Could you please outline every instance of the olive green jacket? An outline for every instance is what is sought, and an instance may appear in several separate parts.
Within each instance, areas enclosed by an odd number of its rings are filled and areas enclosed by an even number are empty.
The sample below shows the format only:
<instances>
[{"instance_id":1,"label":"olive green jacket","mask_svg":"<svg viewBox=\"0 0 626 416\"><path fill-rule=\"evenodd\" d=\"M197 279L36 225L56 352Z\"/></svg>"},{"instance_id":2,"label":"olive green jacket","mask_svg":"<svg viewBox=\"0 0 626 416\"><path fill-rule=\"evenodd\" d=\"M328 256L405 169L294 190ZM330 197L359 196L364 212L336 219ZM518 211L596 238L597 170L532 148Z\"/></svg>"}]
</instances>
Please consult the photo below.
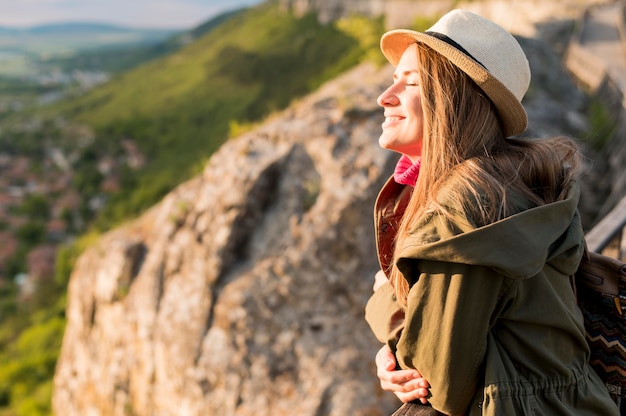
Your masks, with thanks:
<instances>
[{"instance_id":1,"label":"olive green jacket","mask_svg":"<svg viewBox=\"0 0 626 416\"><path fill-rule=\"evenodd\" d=\"M577 268L583 252L584 237L577 209L580 190L574 185L565 200L524 211L487 226L476 228L460 213L450 221L441 214L432 213L413 231L402 249L398 266L410 285L403 329L388 325L399 307L388 284L377 290L366 306L366 319L379 340L392 346L401 368L418 368L431 385L429 401L436 410L449 415L604 415L619 415L600 379L588 364L589 349L585 340L582 314L577 306L570 279Z\"/></svg>"}]
</instances>

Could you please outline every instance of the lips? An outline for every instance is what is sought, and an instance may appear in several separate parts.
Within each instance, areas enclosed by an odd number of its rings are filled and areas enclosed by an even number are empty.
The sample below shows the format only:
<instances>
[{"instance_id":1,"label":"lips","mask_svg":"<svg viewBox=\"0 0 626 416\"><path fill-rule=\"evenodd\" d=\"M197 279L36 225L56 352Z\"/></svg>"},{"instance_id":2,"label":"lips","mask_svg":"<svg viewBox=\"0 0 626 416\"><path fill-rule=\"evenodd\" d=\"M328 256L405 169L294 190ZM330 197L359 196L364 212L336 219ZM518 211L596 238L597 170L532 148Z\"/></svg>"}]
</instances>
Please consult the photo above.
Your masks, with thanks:
<instances>
[{"instance_id":1,"label":"lips","mask_svg":"<svg viewBox=\"0 0 626 416\"><path fill-rule=\"evenodd\" d=\"M382 125L383 128L389 126L390 126L405 119L405 117L397 115L385 115L385 120Z\"/></svg>"}]
</instances>

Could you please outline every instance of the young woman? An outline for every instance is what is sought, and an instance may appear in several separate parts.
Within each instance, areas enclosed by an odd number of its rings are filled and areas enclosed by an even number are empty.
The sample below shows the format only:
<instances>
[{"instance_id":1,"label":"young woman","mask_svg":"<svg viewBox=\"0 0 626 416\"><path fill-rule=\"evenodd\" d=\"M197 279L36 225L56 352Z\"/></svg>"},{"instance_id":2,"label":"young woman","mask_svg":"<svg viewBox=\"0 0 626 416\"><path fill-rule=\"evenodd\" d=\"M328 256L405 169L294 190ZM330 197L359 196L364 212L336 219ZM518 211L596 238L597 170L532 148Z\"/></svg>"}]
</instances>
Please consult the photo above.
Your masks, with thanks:
<instances>
[{"instance_id":1,"label":"young woman","mask_svg":"<svg viewBox=\"0 0 626 416\"><path fill-rule=\"evenodd\" d=\"M404 402L414 401L415 413L405 405L401 414L422 414L426 407L446 415L618 415L617 409L600 379L588 364L589 350L585 340L582 316L577 306L570 279L577 268L583 252L584 238L577 207L580 192L576 182L581 157L574 142L569 138L533 139L514 138L526 129L527 117L521 102L531 80L527 59L516 40L500 26L475 14L459 9L446 14L426 33L395 29L381 38L382 52L395 67L392 85L377 99L386 115L379 142L382 147L402 154L395 172L379 194L375 210L378 249L382 271L376 276L375 291L366 308L366 318L377 338L384 343L376 358L381 387L395 393Z\"/></svg>"}]
</instances>

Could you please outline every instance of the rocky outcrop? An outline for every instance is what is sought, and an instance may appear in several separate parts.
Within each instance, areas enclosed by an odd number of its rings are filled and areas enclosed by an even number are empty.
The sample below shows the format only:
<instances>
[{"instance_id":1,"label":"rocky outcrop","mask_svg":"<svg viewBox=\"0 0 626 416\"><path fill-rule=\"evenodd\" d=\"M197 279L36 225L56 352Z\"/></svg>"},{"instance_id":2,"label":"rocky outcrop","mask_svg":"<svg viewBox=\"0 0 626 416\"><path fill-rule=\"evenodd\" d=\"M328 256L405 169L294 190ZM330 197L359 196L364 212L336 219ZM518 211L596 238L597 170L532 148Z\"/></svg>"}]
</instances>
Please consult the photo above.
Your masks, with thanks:
<instances>
[{"instance_id":1,"label":"rocky outcrop","mask_svg":"<svg viewBox=\"0 0 626 416\"><path fill-rule=\"evenodd\" d=\"M380 390L372 358L379 347L363 320L363 312L378 266L374 247L371 210L378 190L398 157L377 147L382 115L375 99L391 78L391 68L363 64L277 115L258 128L225 144L210 160L203 174L179 186L140 218L105 235L80 257L70 279L66 331L54 381L53 409L58 416L177 415L256 416L387 415L398 405L394 396ZM576 90L551 49L537 40L522 40L536 74L526 103L535 135L576 132L586 123L579 110L584 106L584 95Z\"/></svg>"},{"instance_id":2,"label":"rocky outcrop","mask_svg":"<svg viewBox=\"0 0 626 416\"><path fill-rule=\"evenodd\" d=\"M612 2L607 4L590 8L580 18L566 53L565 64L587 91L595 97L596 110L595 131L592 136L600 153L594 160L594 171L598 172L598 179L596 189L603 189L604 197L597 198L599 219L608 214L626 194L626 172L623 168L626 158L626 77L626 33L626 2Z\"/></svg>"},{"instance_id":3,"label":"rocky outcrop","mask_svg":"<svg viewBox=\"0 0 626 416\"><path fill-rule=\"evenodd\" d=\"M462 8L476 12L497 22L512 32L526 36L534 36L536 32L535 23L556 19L575 19L587 7L592 3L606 2L608 0L594 0L590 1L572 0L519 0L512 2L507 0L463 1L441 0L279 0L279 4L285 9L300 15L307 13L315 13L321 23L328 23L343 17L358 14L372 17L385 16L385 24L388 29L413 26L417 19L436 18L453 8Z\"/></svg>"},{"instance_id":4,"label":"rocky outcrop","mask_svg":"<svg viewBox=\"0 0 626 416\"><path fill-rule=\"evenodd\" d=\"M322 415L381 415L393 408L393 399L379 391L372 359L378 347L363 320L363 309L377 264L372 235L372 206L376 192L388 174L393 157L376 146L382 116L374 101L382 81L390 78L371 66L362 66L254 131L224 145L211 159L203 175L181 185L138 220L105 236L79 259L70 281L66 334L55 380L54 410L60 415Z\"/></svg>"}]
</instances>

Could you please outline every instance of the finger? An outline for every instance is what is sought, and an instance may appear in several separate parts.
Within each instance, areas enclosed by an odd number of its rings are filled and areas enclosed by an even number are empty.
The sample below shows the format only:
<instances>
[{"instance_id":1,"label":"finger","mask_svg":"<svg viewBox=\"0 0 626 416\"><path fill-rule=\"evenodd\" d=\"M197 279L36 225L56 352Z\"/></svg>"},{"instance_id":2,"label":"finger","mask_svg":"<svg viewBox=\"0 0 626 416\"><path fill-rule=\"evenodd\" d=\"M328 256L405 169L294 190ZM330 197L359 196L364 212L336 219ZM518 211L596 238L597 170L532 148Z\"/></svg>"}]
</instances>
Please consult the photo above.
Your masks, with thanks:
<instances>
[{"instance_id":1,"label":"finger","mask_svg":"<svg viewBox=\"0 0 626 416\"><path fill-rule=\"evenodd\" d=\"M420 377L418 372L412 369L406 370L380 371L377 374L380 379L393 384L405 385L412 382L415 387L418 387Z\"/></svg>"},{"instance_id":2,"label":"finger","mask_svg":"<svg viewBox=\"0 0 626 416\"><path fill-rule=\"evenodd\" d=\"M378 351L375 358L375 362L379 373L381 369L388 372L394 371L392 372L397 373L398 377L405 377L415 378L422 377L422 374L417 369L401 370L396 370L397 366L397 362L395 356L391 351L389 347L385 343ZM411 374L407 373L403 373L403 371L411 372Z\"/></svg>"},{"instance_id":3,"label":"finger","mask_svg":"<svg viewBox=\"0 0 626 416\"><path fill-rule=\"evenodd\" d=\"M390 358L395 360L395 357L393 353L387 344L383 344L376 354L376 361L387 359L391 359Z\"/></svg>"},{"instance_id":4,"label":"finger","mask_svg":"<svg viewBox=\"0 0 626 416\"><path fill-rule=\"evenodd\" d=\"M382 270L379 270L375 275L374 279L373 290L375 291L386 283L388 282L388 280L386 276Z\"/></svg>"},{"instance_id":5,"label":"finger","mask_svg":"<svg viewBox=\"0 0 626 416\"><path fill-rule=\"evenodd\" d=\"M383 369L387 371L395 370L396 364L396 360L394 355L391 351L389 347L385 343L378 351L375 359L376 365L378 370Z\"/></svg>"},{"instance_id":6,"label":"finger","mask_svg":"<svg viewBox=\"0 0 626 416\"><path fill-rule=\"evenodd\" d=\"M427 382L422 377L417 379L410 379L406 381L391 381L387 379L380 379L381 389L394 392L401 392L405 393L412 392L423 388L422 393L427 394L427 390L429 386Z\"/></svg>"},{"instance_id":7,"label":"finger","mask_svg":"<svg viewBox=\"0 0 626 416\"><path fill-rule=\"evenodd\" d=\"M395 395L404 403L412 402L413 401L418 400L423 404L427 403L427 398L429 394L428 390L423 388L422 388L408 392L395 392Z\"/></svg>"}]
</instances>

